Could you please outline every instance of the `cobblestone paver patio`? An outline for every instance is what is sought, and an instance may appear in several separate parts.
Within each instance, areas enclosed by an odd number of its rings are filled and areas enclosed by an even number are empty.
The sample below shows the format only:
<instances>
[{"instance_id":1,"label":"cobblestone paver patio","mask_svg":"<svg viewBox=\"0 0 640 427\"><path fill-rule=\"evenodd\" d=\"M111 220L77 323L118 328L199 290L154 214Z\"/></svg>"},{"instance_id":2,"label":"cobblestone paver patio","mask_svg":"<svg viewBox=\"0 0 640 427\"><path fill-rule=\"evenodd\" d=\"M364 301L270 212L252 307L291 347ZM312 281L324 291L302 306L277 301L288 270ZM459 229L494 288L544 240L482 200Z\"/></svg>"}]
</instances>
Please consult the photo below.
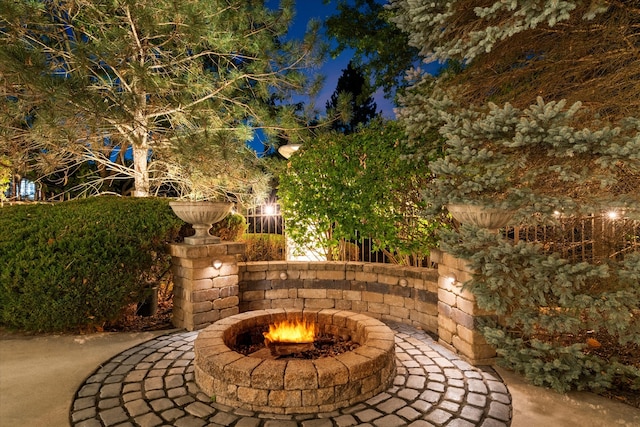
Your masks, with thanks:
<instances>
[{"instance_id":1,"label":"cobblestone paver patio","mask_svg":"<svg viewBox=\"0 0 640 427\"><path fill-rule=\"evenodd\" d=\"M409 426L414 427L446 426L451 427L510 427L512 412L510 394L500 377L489 367L478 368L470 365L437 343L426 333L407 325L387 322L396 333L396 358L398 370L392 387L365 402L332 412L309 415L279 415L255 412L221 405L200 391L194 380L193 369L193 342L199 332L182 332L161 336L120 353L97 369L78 390L71 408L70 421L73 427L139 426L144 427L166 426L185 427L346 427L350 426L391 427Z\"/></svg>"}]
</instances>

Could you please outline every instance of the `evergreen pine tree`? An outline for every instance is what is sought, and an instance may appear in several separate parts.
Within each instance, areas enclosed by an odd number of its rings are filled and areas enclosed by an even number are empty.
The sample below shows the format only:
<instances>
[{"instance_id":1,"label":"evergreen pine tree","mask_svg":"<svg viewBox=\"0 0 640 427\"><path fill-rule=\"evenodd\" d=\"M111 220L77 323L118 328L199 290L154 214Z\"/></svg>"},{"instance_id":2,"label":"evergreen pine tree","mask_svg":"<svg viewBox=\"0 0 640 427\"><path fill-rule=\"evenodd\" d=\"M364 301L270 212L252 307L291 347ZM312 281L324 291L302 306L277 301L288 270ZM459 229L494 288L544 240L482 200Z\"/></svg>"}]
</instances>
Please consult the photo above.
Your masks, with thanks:
<instances>
[{"instance_id":1,"label":"evergreen pine tree","mask_svg":"<svg viewBox=\"0 0 640 427\"><path fill-rule=\"evenodd\" d=\"M340 97L348 97L349 109L349 120L339 119L332 123L332 129L336 130L342 133L347 134L353 133L359 125L365 125L378 114L376 110L378 106L370 95L369 86L362 73L358 68L354 67L352 62L349 62L348 67L342 70L342 75L339 77L336 88L330 99L326 104L326 109L329 114L339 109L340 101Z\"/></svg>"},{"instance_id":2,"label":"evergreen pine tree","mask_svg":"<svg viewBox=\"0 0 640 427\"><path fill-rule=\"evenodd\" d=\"M460 0L437 2L430 0L391 0L396 23L409 34L410 43L419 49L426 60L456 60L461 67L434 80L417 69L409 73L412 85L401 98L398 117L405 122L408 133L418 145L435 126L445 140L440 159L429 164L434 180L424 188L425 202L440 213L449 202L515 209L514 224L536 226L539 233L513 239L468 225L443 235L442 249L466 261L475 272L464 288L475 294L479 307L495 312L501 320L479 327L489 342L497 347L502 363L524 374L531 382L564 391L573 388L603 389L615 384L640 390L640 369L613 356L606 360L588 348L588 333L600 334L620 346L640 343L640 252L636 237L640 208L640 88L638 84L640 1L567 0L563 1L523 0L500 1ZM625 220L613 221L602 216L612 208L625 215ZM601 249L614 237L610 253ZM600 230L595 231L597 221L604 219ZM582 242L574 241L582 232Z\"/></svg>"},{"instance_id":3,"label":"evergreen pine tree","mask_svg":"<svg viewBox=\"0 0 640 427\"><path fill-rule=\"evenodd\" d=\"M286 102L294 93L310 93L311 82L303 69L318 62L318 51L313 32L304 40L283 40L293 16L293 0L283 0L277 10L270 9L263 1L203 0L180 2L169 0L118 0L108 1L79 0L48 2L16 1L2 2L0 12L0 84L3 89L2 111L18 110L18 114L0 115L1 124L11 126L20 112L35 111L33 125L24 132L13 132L10 140L38 141L42 152L55 153L64 161L58 168L86 161L108 167L118 179L135 179L135 196L146 196L168 180L181 184L206 175L209 182L202 188L215 188L220 196L236 184L252 187L258 184L248 176L254 160L244 147L257 127L272 135L305 128L303 121ZM131 153L134 161L125 161L123 153Z\"/></svg>"}]
</instances>

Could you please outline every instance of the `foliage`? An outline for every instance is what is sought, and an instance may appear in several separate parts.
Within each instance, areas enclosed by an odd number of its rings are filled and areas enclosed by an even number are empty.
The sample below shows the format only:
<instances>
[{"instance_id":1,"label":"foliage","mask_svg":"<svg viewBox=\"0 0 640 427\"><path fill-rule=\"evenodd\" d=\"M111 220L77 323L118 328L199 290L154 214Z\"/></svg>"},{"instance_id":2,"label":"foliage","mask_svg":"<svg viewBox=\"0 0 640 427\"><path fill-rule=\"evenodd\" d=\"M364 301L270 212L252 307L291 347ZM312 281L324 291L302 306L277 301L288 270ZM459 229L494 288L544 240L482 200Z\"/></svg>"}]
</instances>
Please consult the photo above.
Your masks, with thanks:
<instances>
[{"instance_id":1,"label":"foliage","mask_svg":"<svg viewBox=\"0 0 640 427\"><path fill-rule=\"evenodd\" d=\"M443 233L442 248L458 257L469 260L469 266L477 272L464 286L474 294L480 308L495 312L501 320L499 324L486 324L483 331L489 342L497 347L502 363L522 373L535 384L548 386L560 391L576 388L600 389L610 387L615 378L628 378L640 390L640 371L632 366L623 365L614 360L604 360L585 351L587 343L572 341L584 331L603 332L617 338L619 345L630 343L640 344L640 253L636 252L627 255L623 261L599 264L573 263L545 250L542 245L521 241L513 245L496 233L464 225L459 232Z\"/></svg>"},{"instance_id":2,"label":"foliage","mask_svg":"<svg viewBox=\"0 0 640 427\"><path fill-rule=\"evenodd\" d=\"M427 114L431 104L442 99L442 92L462 106L511 103L518 108L525 108L541 96L547 101L565 100L570 105L581 101L590 113L582 118L587 122L603 120L613 122L628 116L636 116L640 106L640 86L636 84L640 67L640 59L635 48L640 41L637 25L640 19L640 5L639 1L569 0L562 1L522 0L505 1L459 0L444 2L401 0L392 0L390 8L394 15L392 19L408 36L409 43L419 50L425 61L457 61L462 65L461 72L439 80L439 93L431 95L418 91L403 103L409 106L422 105L422 114ZM419 73L420 77L412 76L414 82L426 83L431 77Z\"/></svg>"},{"instance_id":3,"label":"foliage","mask_svg":"<svg viewBox=\"0 0 640 427\"><path fill-rule=\"evenodd\" d=\"M0 322L6 326L35 331L58 331L97 326L116 319L129 303L140 301L144 298L146 288L166 272L170 265L165 244L176 238L182 223L173 213L164 199L142 199L107 197L99 197L53 204L33 204L4 207L0 216L0 302Z\"/></svg>"},{"instance_id":4,"label":"foliage","mask_svg":"<svg viewBox=\"0 0 640 427\"><path fill-rule=\"evenodd\" d=\"M392 254L427 253L436 243L434 231L440 223L417 218L417 214L424 206L419 193L429 178L423 163L409 161L404 157L412 153L404 143L405 136L400 126L396 122L376 120L367 127L349 135L332 133L321 136L310 144L306 144L291 157L288 169L281 175L279 193L286 224L288 236L301 247L307 246L316 247L318 242L327 249L327 256L338 248L342 240L360 240L365 237L373 237L377 248L385 249Z\"/></svg>"},{"instance_id":5,"label":"foliage","mask_svg":"<svg viewBox=\"0 0 640 427\"><path fill-rule=\"evenodd\" d=\"M278 234L256 233L249 233L243 235L240 240L245 243L246 247L243 261L270 261L285 260L285 240L284 235Z\"/></svg>"},{"instance_id":6,"label":"foliage","mask_svg":"<svg viewBox=\"0 0 640 427\"><path fill-rule=\"evenodd\" d=\"M458 114L444 113L444 125L439 129L446 141L445 156L430 163L430 168L437 178L426 194L435 206L451 203L474 203L486 205L502 204L508 207L522 207L521 215L529 215L535 212L551 214L555 211L575 211L579 209L588 213L598 212L610 206L621 208L633 206L634 201L639 202L637 189L640 185L640 122L632 119L618 127L577 128L572 125L583 110L578 102L567 109L564 102L544 102L540 97L537 103L521 110L507 103L502 108L490 103L487 112L466 111Z\"/></svg>"},{"instance_id":7,"label":"foliage","mask_svg":"<svg viewBox=\"0 0 640 427\"><path fill-rule=\"evenodd\" d=\"M43 2L21 1L3 2L0 12L0 82L3 88L1 126L9 135L2 143L11 144L11 152L18 158L28 152L43 163L42 173L64 170L85 161L103 166L109 179L135 179L134 195L145 196L160 188L165 181L189 185L204 177L208 186L217 186L212 198L230 191L251 192L257 181L248 178L255 160L242 146L253 137L253 129L261 128L270 136L281 135L296 139L295 133L305 128L305 122L287 102L292 94L312 92L317 85L304 70L318 61L320 55L313 28L304 40L284 40L293 15L293 1L283 0L275 11L262 2L197 0L186 2L163 0L125 0L105 1L80 0L71 2ZM226 166L230 184L215 171ZM98 176L91 185L99 191L103 176ZM199 159L203 148L215 155Z\"/></svg>"},{"instance_id":8,"label":"foliage","mask_svg":"<svg viewBox=\"0 0 640 427\"><path fill-rule=\"evenodd\" d=\"M365 125L377 115L377 106L371 96L371 91L360 70L354 67L351 61L347 68L342 70L342 75L339 77L336 88L330 99L326 104L326 108L330 115L339 107L339 96L349 96L350 116L349 120L341 120L339 119L331 123L331 129L347 134L354 132L358 126Z\"/></svg>"},{"instance_id":9,"label":"foliage","mask_svg":"<svg viewBox=\"0 0 640 427\"><path fill-rule=\"evenodd\" d=\"M6 198L5 194L8 189L10 182L11 182L10 163L6 156L0 155L0 200L4 200Z\"/></svg>"},{"instance_id":10,"label":"foliage","mask_svg":"<svg viewBox=\"0 0 640 427\"><path fill-rule=\"evenodd\" d=\"M435 128L443 135L442 158L430 163L435 182L424 194L435 214L447 203L468 203L514 209L518 223L553 225L555 210L565 215L584 214L599 216L605 209L618 208L632 219L640 215L640 130L638 118L640 86L636 85L640 61L634 46L640 42L638 1L568 0L564 1L522 0L504 1L462 0L435 2L428 0L391 0L392 20L408 34L410 44L427 60L451 61L455 66L436 79L415 68L408 74L410 85L401 98L397 117L404 123L410 140L419 148ZM488 341L497 347L503 363L525 374L532 382L562 390L573 388L604 388L623 377L634 387L640 387L640 372L634 367L598 357L576 338L587 329L616 338L619 346L640 342L640 288L640 254L627 250L618 260L596 257L592 263L570 261L551 251L554 246L522 242L511 244L492 233L464 226L458 232L444 233L442 249L469 261L476 274L465 286L476 295L480 308L497 311L500 323L487 325L483 330ZM431 156L440 148L428 145L417 154Z\"/></svg>"},{"instance_id":11,"label":"foliage","mask_svg":"<svg viewBox=\"0 0 640 427\"><path fill-rule=\"evenodd\" d=\"M324 23L327 35L336 43L331 53L335 56L349 49L354 51L354 62L372 82L373 87L382 88L387 96L391 96L397 89L405 86L404 77L405 71L420 60L418 56L418 49L408 44L408 36L401 31L391 21L391 12L385 8L385 3L377 0L356 0L352 1L338 0L337 5L338 14L327 17ZM328 3L332 0L324 0Z\"/></svg>"},{"instance_id":12,"label":"foliage","mask_svg":"<svg viewBox=\"0 0 640 427\"><path fill-rule=\"evenodd\" d=\"M232 213L219 222L214 224L210 230L210 234L219 237L224 241L236 241L240 240L247 229L247 225L245 217L243 215L236 213Z\"/></svg>"}]
</instances>

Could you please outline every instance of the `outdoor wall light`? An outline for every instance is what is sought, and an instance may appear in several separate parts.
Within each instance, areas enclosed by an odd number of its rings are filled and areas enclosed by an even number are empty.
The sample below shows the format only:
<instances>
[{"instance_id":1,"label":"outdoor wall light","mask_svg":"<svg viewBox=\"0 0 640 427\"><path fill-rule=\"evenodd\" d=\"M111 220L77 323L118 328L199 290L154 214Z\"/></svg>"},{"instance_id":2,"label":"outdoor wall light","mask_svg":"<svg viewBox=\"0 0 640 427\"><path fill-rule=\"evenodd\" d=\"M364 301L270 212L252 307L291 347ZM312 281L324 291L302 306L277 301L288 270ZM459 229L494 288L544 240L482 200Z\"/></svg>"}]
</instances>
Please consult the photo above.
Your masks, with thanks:
<instances>
[{"instance_id":1,"label":"outdoor wall light","mask_svg":"<svg viewBox=\"0 0 640 427\"><path fill-rule=\"evenodd\" d=\"M223 264L221 260L216 259L216 260L213 261L213 267L216 269L220 269L222 265Z\"/></svg>"},{"instance_id":2,"label":"outdoor wall light","mask_svg":"<svg viewBox=\"0 0 640 427\"><path fill-rule=\"evenodd\" d=\"M456 283L456 277L454 274L451 274L444 276L445 286L449 287L452 286Z\"/></svg>"}]
</instances>

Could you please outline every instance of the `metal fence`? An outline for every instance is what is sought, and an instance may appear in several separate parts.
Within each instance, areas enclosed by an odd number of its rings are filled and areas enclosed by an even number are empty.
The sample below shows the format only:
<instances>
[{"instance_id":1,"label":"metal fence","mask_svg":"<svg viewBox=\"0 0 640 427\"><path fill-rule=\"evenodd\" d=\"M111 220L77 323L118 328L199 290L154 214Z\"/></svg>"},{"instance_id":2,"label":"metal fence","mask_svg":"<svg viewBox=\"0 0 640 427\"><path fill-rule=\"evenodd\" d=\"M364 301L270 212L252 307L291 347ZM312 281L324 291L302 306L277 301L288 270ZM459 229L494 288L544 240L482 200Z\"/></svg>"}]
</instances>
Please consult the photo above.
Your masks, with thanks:
<instances>
[{"instance_id":1,"label":"metal fence","mask_svg":"<svg viewBox=\"0 0 640 427\"><path fill-rule=\"evenodd\" d=\"M338 248L331 254L331 258L337 261L354 261L378 263L396 263L400 262L406 265L426 267L433 267L432 263L427 255L399 256L388 251L376 249L373 238L362 236L356 240L341 242ZM254 208L245 209L244 213L247 223L247 233L252 234L262 233L271 234L285 234L285 228L280 206L275 198L271 198L265 203ZM360 235L356 230L355 235Z\"/></svg>"},{"instance_id":2,"label":"metal fence","mask_svg":"<svg viewBox=\"0 0 640 427\"><path fill-rule=\"evenodd\" d=\"M600 263L606 260L622 260L625 254L640 250L640 221L606 215L593 215L584 217L571 217L559 218L557 225L516 226L506 228L504 232L506 238L516 243L520 241L534 242L542 244L545 251L559 253L562 257L575 262L583 261L593 263Z\"/></svg>"}]
</instances>

